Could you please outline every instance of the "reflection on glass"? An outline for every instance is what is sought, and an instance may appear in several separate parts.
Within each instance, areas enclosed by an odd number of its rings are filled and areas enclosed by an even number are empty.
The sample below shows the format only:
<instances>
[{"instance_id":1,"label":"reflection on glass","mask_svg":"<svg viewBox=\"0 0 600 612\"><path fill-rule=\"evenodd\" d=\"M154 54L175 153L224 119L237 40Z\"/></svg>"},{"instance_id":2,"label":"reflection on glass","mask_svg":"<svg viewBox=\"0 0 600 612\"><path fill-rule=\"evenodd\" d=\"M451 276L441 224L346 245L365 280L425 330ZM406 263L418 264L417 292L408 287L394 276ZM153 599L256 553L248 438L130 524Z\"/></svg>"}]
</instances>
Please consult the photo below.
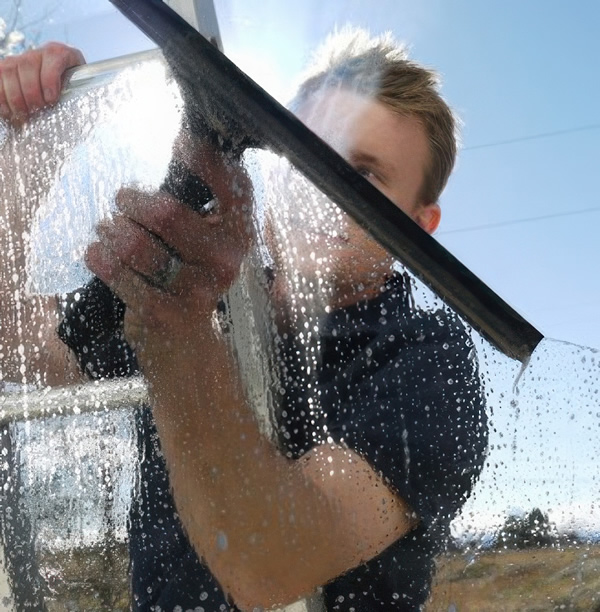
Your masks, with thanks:
<instances>
[{"instance_id":1,"label":"reflection on glass","mask_svg":"<svg viewBox=\"0 0 600 612\"><path fill-rule=\"evenodd\" d=\"M432 609L445 609L449 606L513 610L570 607L583 610L597 608L599 588L596 568L599 556L598 541L598 471L597 464L599 416L598 351L545 339L534 352L528 364L520 367L481 342L479 350L486 393L491 415L489 449L485 467L472 495L454 523L452 549L440 558Z\"/></svg>"},{"instance_id":2,"label":"reflection on glass","mask_svg":"<svg viewBox=\"0 0 600 612\"><path fill-rule=\"evenodd\" d=\"M156 188L164 175L180 117L181 107L176 86L167 79L162 58L155 53L132 56L117 65L113 61L85 68L75 75L56 111L44 112L17 132L2 126L0 181L3 225L0 234L4 256L2 274L3 286L0 342L3 362L1 376L4 467L2 471L3 499L0 505L5 560L2 566L10 582L1 592L3 609L38 609L61 610L75 602L78 610L129 609L127 526L132 490L137 477L133 408L129 410L130 385L121 386L119 402L113 402L108 388L86 394L74 387L74 393L35 395L35 387L53 382L42 373L52 351L45 346L46 329L53 334L58 321L40 322L40 315L54 298L29 299L33 295L72 292L90 279L82 257L100 219L113 215L115 193L124 183ZM58 380L80 381L65 362Z\"/></svg>"},{"instance_id":3,"label":"reflection on glass","mask_svg":"<svg viewBox=\"0 0 600 612\"><path fill-rule=\"evenodd\" d=\"M141 356L153 388L159 431L177 434L175 444L160 446L150 409L127 409L109 413L99 401L93 416L64 416L61 410L42 421L28 421L27 402L44 400L33 388L53 381L38 373L45 346L29 329L28 295L21 285L13 291L0 342L9 346L8 325L17 326L16 368L3 371L3 392L23 396L24 420L5 432L3 538L14 603L60 609L75 598L80 609L126 609L131 587L136 606L151 602L210 610L227 605L224 593L194 550L205 526L233 513L241 525L239 532L223 527L208 535L207 563L231 581L218 559L234 550L277 571L303 573L311 556L296 540L302 529L322 529L323 515L307 514L306 491L316 492L317 506L354 529L347 540L338 524L329 525L339 547L356 545L354 566L342 568L304 601L299 609L370 610L376 598L388 608L411 609L428 596L428 609L535 609L545 605L590 608L598 603L596 559L598 485L595 464L598 431L597 352L550 341L541 344L525 367L498 354L285 161L265 151L219 157L206 147L184 148L194 134L180 135L181 101L160 63L151 61L65 102L57 112L39 119L3 144L3 227L22 227L16 220L24 215L33 221L27 258L20 249L19 234L3 231L10 279L28 271L28 292L64 293L70 320L66 333L86 373L99 377L135 372L138 367L117 326L101 336L80 287L91 278L80 262L98 221L114 213L114 195L121 185L134 183L152 207L158 201L149 192L165 185L171 152L192 172L176 174L170 192L182 195L206 167L211 170L212 189L200 214L209 224L233 199L246 225L236 230L249 241L240 274L210 321L227 346L207 340L202 353L182 334L176 341L189 350L165 379ZM356 111L371 130L358 134L336 124L336 147L377 184L376 170L353 158L376 128L368 99ZM173 501L165 467L166 454L176 490L186 469L216 498L232 502L213 513L187 490ZM354 523L340 511L336 488L347 482L345 504L357 500L375 511ZM230 422L213 394L239 381L239 392L227 407L239 423ZM282 533L295 563L283 563L265 542ZM241 434L214 455L207 454L224 424ZM279 473L290 465L301 466L304 488L299 495ZM398 203L432 230L407 203L417 190L402 183ZM247 402L260 426L259 438L247 424L238 403ZM369 543L371 523L385 524L384 543ZM323 118L323 106L304 103L303 119ZM534 572L541 559L544 576L560 572L569 579L543 582ZM219 366L220 355L234 356L235 374ZM191 407L179 401L182 382L196 401ZM181 324L192 336L199 331L191 314ZM428 588L433 563L438 567L431 596ZM17 563L31 569L15 580ZM110 360L98 347L110 342ZM339 100L334 119L345 118ZM127 575L130 554L133 561L131 585ZM261 495L258 510L247 501ZM170 354L170 337L160 349ZM34 301L34 317L44 303ZM271 482L281 482L274 497Z\"/></svg>"},{"instance_id":4,"label":"reflection on glass","mask_svg":"<svg viewBox=\"0 0 600 612\"><path fill-rule=\"evenodd\" d=\"M63 609L64 602L74 598L79 601L80 609L126 609L128 604L127 520L134 475L132 468L135 457L132 412L96 412L92 416L60 417L47 421L22 423L15 427L16 473L22 492L15 498L18 504L11 514L4 515L6 538L9 559L17 546L27 545L21 539L24 534L18 523L26 514L32 539L32 556L41 581L43 599L49 609Z\"/></svg>"}]
</instances>

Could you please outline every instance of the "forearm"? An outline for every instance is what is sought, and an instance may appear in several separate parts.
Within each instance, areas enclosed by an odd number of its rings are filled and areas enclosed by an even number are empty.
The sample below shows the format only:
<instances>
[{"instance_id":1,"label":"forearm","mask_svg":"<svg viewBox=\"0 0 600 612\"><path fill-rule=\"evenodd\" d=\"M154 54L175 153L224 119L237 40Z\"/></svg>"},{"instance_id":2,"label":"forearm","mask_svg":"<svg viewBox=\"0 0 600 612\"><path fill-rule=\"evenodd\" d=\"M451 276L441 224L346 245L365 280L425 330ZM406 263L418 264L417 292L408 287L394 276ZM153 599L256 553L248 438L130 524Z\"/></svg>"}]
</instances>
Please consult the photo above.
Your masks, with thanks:
<instances>
[{"instance_id":1,"label":"forearm","mask_svg":"<svg viewBox=\"0 0 600 612\"><path fill-rule=\"evenodd\" d=\"M348 568L349 554L343 555L344 541L336 536L340 522L336 507L310 479L305 478L302 463L288 460L260 433L239 381L237 366L225 339L207 325L200 336L195 332L197 347L192 351L175 351L168 357L163 349L160 360L148 365L142 361L143 368L150 381L154 413L179 513L197 553L204 559L225 590L230 592L240 607L266 606L294 601Z\"/></svg>"}]
</instances>

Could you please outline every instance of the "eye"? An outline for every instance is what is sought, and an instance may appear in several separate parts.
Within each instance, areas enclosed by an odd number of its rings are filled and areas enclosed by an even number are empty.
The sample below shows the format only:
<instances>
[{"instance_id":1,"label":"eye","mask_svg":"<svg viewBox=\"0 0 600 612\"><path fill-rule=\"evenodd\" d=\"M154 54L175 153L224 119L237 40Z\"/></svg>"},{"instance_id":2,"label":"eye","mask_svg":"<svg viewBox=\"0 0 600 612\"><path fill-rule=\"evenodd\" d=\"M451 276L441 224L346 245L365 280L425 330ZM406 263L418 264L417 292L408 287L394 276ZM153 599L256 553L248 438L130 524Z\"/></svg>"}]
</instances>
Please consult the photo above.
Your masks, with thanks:
<instances>
[{"instance_id":1,"label":"eye","mask_svg":"<svg viewBox=\"0 0 600 612\"><path fill-rule=\"evenodd\" d=\"M354 166L354 168L357 172L368 180L371 181L377 180L376 176L371 169L365 166Z\"/></svg>"}]
</instances>

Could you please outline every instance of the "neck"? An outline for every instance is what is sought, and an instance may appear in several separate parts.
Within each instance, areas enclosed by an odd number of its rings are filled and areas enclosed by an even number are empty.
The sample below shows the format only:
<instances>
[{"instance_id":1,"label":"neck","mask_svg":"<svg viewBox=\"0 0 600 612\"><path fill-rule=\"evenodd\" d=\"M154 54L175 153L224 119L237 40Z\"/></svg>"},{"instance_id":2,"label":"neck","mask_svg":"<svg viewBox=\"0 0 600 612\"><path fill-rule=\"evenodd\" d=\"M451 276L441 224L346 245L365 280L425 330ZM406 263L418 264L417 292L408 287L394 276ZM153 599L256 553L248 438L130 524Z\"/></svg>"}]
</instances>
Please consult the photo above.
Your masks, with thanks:
<instances>
[{"instance_id":1,"label":"neck","mask_svg":"<svg viewBox=\"0 0 600 612\"><path fill-rule=\"evenodd\" d=\"M290 281L285 274L280 272L275 274L271 286L270 293L275 312L274 320L280 333L295 331L300 327L309 316L315 319L319 319L333 311L350 307L356 304L374 299L381 295L382 291L392 276L392 272L367 285L361 285L357 287L347 286L336 291L332 291L329 295L322 294L311 301L306 297L298 298L298 290L290 285ZM299 316L302 307L307 309ZM301 323L297 322L301 318Z\"/></svg>"}]
</instances>

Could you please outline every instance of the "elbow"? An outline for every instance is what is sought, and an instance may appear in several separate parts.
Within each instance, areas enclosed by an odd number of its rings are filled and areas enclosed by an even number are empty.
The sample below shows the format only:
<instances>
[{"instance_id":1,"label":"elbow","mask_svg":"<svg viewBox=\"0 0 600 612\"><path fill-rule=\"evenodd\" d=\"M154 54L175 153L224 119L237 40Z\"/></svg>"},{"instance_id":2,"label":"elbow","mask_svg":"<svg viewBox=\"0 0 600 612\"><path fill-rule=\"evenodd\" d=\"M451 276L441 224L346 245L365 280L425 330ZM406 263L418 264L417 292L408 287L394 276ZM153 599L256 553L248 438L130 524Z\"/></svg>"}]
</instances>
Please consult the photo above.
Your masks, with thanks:
<instances>
[{"instance_id":1,"label":"elbow","mask_svg":"<svg viewBox=\"0 0 600 612\"><path fill-rule=\"evenodd\" d=\"M293 603L316 592L319 585L314 584L314 579L310 575L309 567L302 563L292 565L274 556L263 564L248 559L242 563L229 563L221 567L211 566L211 570L224 590L240 610L251 612L255 610L267 610L275 607L279 608Z\"/></svg>"},{"instance_id":2,"label":"elbow","mask_svg":"<svg viewBox=\"0 0 600 612\"><path fill-rule=\"evenodd\" d=\"M256 610L266 610L283 607L293 603L303 598L303 592L290 585L278 580L272 576L242 576L238 574L237 578L232 576L222 585L224 590L239 609L245 612L252 612Z\"/></svg>"}]
</instances>

